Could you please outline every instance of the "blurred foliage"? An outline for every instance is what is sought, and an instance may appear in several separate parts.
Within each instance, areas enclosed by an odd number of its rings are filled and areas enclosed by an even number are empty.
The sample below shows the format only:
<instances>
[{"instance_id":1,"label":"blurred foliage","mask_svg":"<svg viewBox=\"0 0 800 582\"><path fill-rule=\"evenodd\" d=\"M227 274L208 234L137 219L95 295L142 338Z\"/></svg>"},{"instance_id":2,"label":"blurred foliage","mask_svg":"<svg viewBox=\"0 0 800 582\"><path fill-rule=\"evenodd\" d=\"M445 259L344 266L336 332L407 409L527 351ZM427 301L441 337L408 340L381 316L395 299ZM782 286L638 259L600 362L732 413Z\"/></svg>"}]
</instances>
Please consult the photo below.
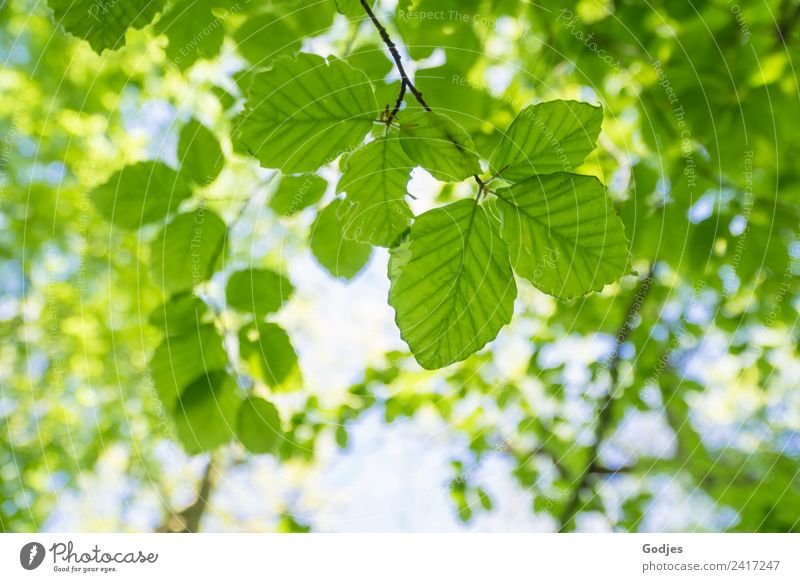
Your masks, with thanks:
<instances>
[{"instance_id":1,"label":"blurred foliage","mask_svg":"<svg viewBox=\"0 0 800 582\"><path fill-rule=\"evenodd\" d=\"M800 48L800 4L793 0L654 2L627 0L494 1L408 0L375 3L375 13L413 62L415 83L432 107L464 127L480 156L487 160L520 110L533 103L558 99L599 102L605 111L599 146L578 169L606 183L630 242L629 275L588 296L558 301L520 280L514 323L485 351L438 371L423 370L409 353L387 353L384 365L366 369L339 402L321 402L305 385L291 337L275 319L294 291L285 262L310 251L329 274L344 281L355 278L375 253L362 242L347 240L335 188L339 166L335 161L316 174L288 175L262 169L236 136L237 120L254 77L278 57L306 51L335 55L370 79L380 111L398 99L397 73L379 35L354 1L339 7L334 0L135 1L137 12L101 13L104 3L13 0L0 3L0 248L3 285L0 296L0 523L3 531L35 531L110 445L122 442L128 449L127 473L143 487L159 489L164 469L156 451L160 442L178 442L189 455L219 449L230 468L267 453L289 467L313 465L320 438L348 448L348 428L369 410L381 410L387 423L431 413L469 443L453 461L449 491L457 517L467 522L503 503L477 475L488 458L509 460L514 480L531 495L531 513L550 517L553 529L571 530L593 515L620 532L644 529L667 484L704 503L709 515L686 528L737 531L800 531L800 410L797 343L800 171L794 157L800 149L800 103L795 66ZM622 437L631 421L653 415L669 429L669 450L626 449ZM439 184L430 204L464 199L464 185ZM517 339L528 363L511 369L503 362ZM280 228L284 239L255 254L253 242ZM285 511L278 531L314 530ZM98 29L106 20L126 30Z\"/></svg>"}]
</instances>

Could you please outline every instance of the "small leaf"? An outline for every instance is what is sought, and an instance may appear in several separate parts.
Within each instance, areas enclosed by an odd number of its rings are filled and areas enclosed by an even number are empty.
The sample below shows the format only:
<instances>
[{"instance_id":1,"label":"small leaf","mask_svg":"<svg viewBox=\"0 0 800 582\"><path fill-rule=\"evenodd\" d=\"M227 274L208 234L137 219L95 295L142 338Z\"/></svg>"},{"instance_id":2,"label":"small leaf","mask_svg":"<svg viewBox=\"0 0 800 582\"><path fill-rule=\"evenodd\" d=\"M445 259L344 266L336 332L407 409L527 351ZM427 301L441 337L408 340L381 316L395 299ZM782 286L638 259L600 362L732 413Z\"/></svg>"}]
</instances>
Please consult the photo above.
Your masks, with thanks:
<instances>
[{"instance_id":1,"label":"small leaf","mask_svg":"<svg viewBox=\"0 0 800 582\"><path fill-rule=\"evenodd\" d=\"M478 494L479 501L484 510L491 511L493 506L491 499L484 489L479 486L476 490L477 496Z\"/></svg>"},{"instance_id":2,"label":"small leaf","mask_svg":"<svg viewBox=\"0 0 800 582\"><path fill-rule=\"evenodd\" d=\"M174 414L178 437L189 455L209 451L229 441L233 436L239 404L235 391L236 387L235 380L223 372L216 372L200 377L186 388L175 405Z\"/></svg>"},{"instance_id":3,"label":"small leaf","mask_svg":"<svg viewBox=\"0 0 800 582\"><path fill-rule=\"evenodd\" d=\"M180 170L183 176L196 184L203 186L207 185L214 181L223 169L225 161L219 142L214 134L203 125L193 119L182 128L178 145L178 159L180 163Z\"/></svg>"},{"instance_id":4,"label":"small leaf","mask_svg":"<svg viewBox=\"0 0 800 582\"><path fill-rule=\"evenodd\" d=\"M400 142L409 158L428 171L439 181L460 181L480 172L480 165L472 140L463 128L442 114L419 110L404 115L400 123Z\"/></svg>"},{"instance_id":5,"label":"small leaf","mask_svg":"<svg viewBox=\"0 0 800 582\"><path fill-rule=\"evenodd\" d=\"M348 431L344 425L340 425L336 427L335 438L338 446L342 449L346 449L348 447L349 439Z\"/></svg>"},{"instance_id":6,"label":"small leaf","mask_svg":"<svg viewBox=\"0 0 800 582\"><path fill-rule=\"evenodd\" d=\"M359 145L370 130L374 120L378 117L377 106L371 85L365 75L344 62L332 57L326 60L316 55L302 53L294 59L286 58L277 59L271 70L253 74L249 89L246 109L239 117L237 129L238 137L260 161L263 167L281 169L285 174L312 171Z\"/></svg>"},{"instance_id":7,"label":"small leaf","mask_svg":"<svg viewBox=\"0 0 800 582\"><path fill-rule=\"evenodd\" d=\"M352 19L366 18L367 15L360 0L332 0L335 2L338 12ZM370 7L375 4L375 0L369 0Z\"/></svg>"},{"instance_id":8,"label":"small leaf","mask_svg":"<svg viewBox=\"0 0 800 582\"><path fill-rule=\"evenodd\" d=\"M284 437L279 414L275 406L263 398L252 396L243 402L238 414L237 431L237 436L240 441L249 452L255 454L273 453Z\"/></svg>"},{"instance_id":9,"label":"small leaf","mask_svg":"<svg viewBox=\"0 0 800 582\"><path fill-rule=\"evenodd\" d=\"M172 222L166 225L151 243L151 272L155 281L168 294L190 291L198 284L210 279L222 258L227 234L227 228L223 220L212 211L201 207L191 212L177 215Z\"/></svg>"},{"instance_id":10,"label":"small leaf","mask_svg":"<svg viewBox=\"0 0 800 582\"><path fill-rule=\"evenodd\" d=\"M147 224L161 220L176 209L181 202L191 196L191 191L185 181L172 169L160 162L146 161L125 167L111 176L107 182L93 190L90 196L93 203L103 217L119 227L135 229Z\"/></svg>"},{"instance_id":11,"label":"small leaf","mask_svg":"<svg viewBox=\"0 0 800 582\"><path fill-rule=\"evenodd\" d=\"M327 189L327 182L322 178L314 174L308 174L297 176L285 176L281 178L279 185L269 202L269 206L277 215L289 216L304 209L320 200Z\"/></svg>"},{"instance_id":12,"label":"small leaf","mask_svg":"<svg viewBox=\"0 0 800 582\"><path fill-rule=\"evenodd\" d=\"M277 386L283 383L297 367L297 356L286 332L278 325L271 323L259 323L246 326L241 329L239 335L239 345L242 358L250 364L250 369L254 376L258 377L271 386Z\"/></svg>"},{"instance_id":13,"label":"small leaf","mask_svg":"<svg viewBox=\"0 0 800 582\"><path fill-rule=\"evenodd\" d=\"M164 406L170 408L186 386L200 375L225 369L228 359L222 344L222 339L212 325L202 325L200 329L164 339L156 349L150 361L150 368L155 388Z\"/></svg>"},{"instance_id":14,"label":"small leaf","mask_svg":"<svg viewBox=\"0 0 800 582\"><path fill-rule=\"evenodd\" d=\"M147 321L152 325L163 329L166 335L171 336L199 330L203 316L207 311L207 306L200 298L189 293L185 293L173 297L151 312Z\"/></svg>"},{"instance_id":15,"label":"small leaf","mask_svg":"<svg viewBox=\"0 0 800 582\"><path fill-rule=\"evenodd\" d=\"M129 28L140 29L148 25L163 8L165 0L48 0L49 7L53 10L56 23L61 25L70 34L88 41L93 50L99 54L108 49L115 50L125 45L125 34Z\"/></svg>"},{"instance_id":16,"label":"small leaf","mask_svg":"<svg viewBox=\"0 0 800 582\"><path fill-rule=\"evenodd\" d=\"M547 174L567 171L578 167L593 150L602 125L603 115L602 107L596 107L584 102L556 100L528 107L520 112L492 156L490 165L493 173L500 173L503 178L509 180L521 180L536 174Z\"/></svg>"},{"instance_id":17,"label":"small leaf","mask_svg":"<svg viewBox=\"0 0 800 582\"><path fill-rule=\"evenodd\" d=\"M628 261L628 251L623 224L616 214L601 182L596 177L560 173L543 176L535 176L507 188L497 190L498 206L503 216L503 238L508 243L512 262L518 275L527 279L544 292L560 298L574 298L592 291L598 291L624 274Z\"/></svg>"},{"instance_id":18,"label":"small leaf","mask_svg":"<svg viewBox=\"0 0 800 582\"><path fill-rule=\"evenodd\" d=\"M202 58L208 59L218 55L223 44L225 35L221 18L212 11L213 5L206 0L175 0L154 26L154 33L166 35L169 41L166 51L167 58L181 70L185 70L192 66L196 61Z\"/></svg>"},{"instance_id":19,"label":"small leaf","mask_svg":"<svg viewBox=\"0 0 800 582\"><path fill-rule=\"evenodd\" d=\"M244 313L252 313L256 319L261 319L266 315L278 311L289 298L294 291L294 287L286 277L269 269L248 269L232 273L226 287L226 295L227 305Z\"/></svg>"},{"instance_id":20,"label":"small leaf","mask_svg":"<svg viewBox=\"0 0 800 582\"><path fill-rule=\"evenodd\" d=\"M415 165L404 152L396 136L388 136L375 140L346 158L337 191L348 193L342 206L344 213L342 219L345 225L344 235L347 239L368 244L387 247L392 246L408 227L413 215L405 200L411 170Z\"/></svg>"},{"instance_id":21,"label":"small leaf","mask_svg":"<svg viewBox=\"0 0 800 582\"><path fill-rule=\"evenodd\" d=\"M371 255L372 248L368 245L348 240L343 235L344 225L341 217L346 213L343 200L336 199L319 213L311 227L310 238L310 245L312 252L317 260L334 278L353 279L367 263Z\"/></svg>"},{"instance_id":22,"label":"small leaf","mask_svg":"<svg viewBox=\"0 0 800 582\"><path fill-rule=\"evenodd\" d=\"M508 256L508 249L483 208L470 200L463 200L419 215L411 229L408 240L391 251L389 270L391 282L389 301L396 311L396 323L419 364L426 369L440 368L466 358L494 339L500 330L512 317L516 288Z\"/></svg>"}]
</instances>

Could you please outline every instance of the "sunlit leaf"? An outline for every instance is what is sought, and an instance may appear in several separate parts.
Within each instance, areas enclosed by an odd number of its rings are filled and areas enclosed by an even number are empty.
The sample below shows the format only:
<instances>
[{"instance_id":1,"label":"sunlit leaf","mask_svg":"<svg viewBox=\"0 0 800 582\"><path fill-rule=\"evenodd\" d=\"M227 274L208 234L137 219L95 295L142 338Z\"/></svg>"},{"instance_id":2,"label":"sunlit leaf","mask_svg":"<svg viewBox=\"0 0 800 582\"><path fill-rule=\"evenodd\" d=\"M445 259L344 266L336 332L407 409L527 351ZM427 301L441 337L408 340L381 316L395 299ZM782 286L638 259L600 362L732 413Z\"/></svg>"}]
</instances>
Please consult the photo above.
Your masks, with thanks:
<instances>
[{"instance_id":1,"label":"sunlit leaf","mask_svg":"<svg viewBox=\"0 0 800 582\"><path fill-rule=\"evenodd\" d=\"M276 61L271 70L254 74L249 87L246 109L239 118L237 129L239 138L258 159L264 167L280 169L286 173L312 171L358 145L368 133L378 116L377 107L371 86L365 75L332 56L327 61L319 56L302 53L295 59L283 58Z\"/></svg>"},{"instance_id":2,"label":"sunlit leaf","mask_svg":"<svg viewBox=\"0 0 800 582\"><path fill-rule=\"evenodd\" d=\"M499 330L511 320L516 289L506 246L485 210L471 200L464 200L423 213L414 222L407 241L392 250L389 271L391 282L389 301L396 311L396 323L419 364L428 369L440 368L466 358L494 339Z\"/></svg>"},{"instance_id":3,"label":"sunlit leaf","mask_svg":"<svg viewBox=\"0 0 800 582\"><path fill-rule=\"evenodd\" d=\"M542 291L561 298L571 298L602 289L604 285L613 282L623 275L628 265L628 251L623 224L615 212L602 183L594 177L560 173L534 177L497 191L497 204L503 216L503 237L509 246L511 261L518 275L529 280Z\"/></svg>"}]
</instances>

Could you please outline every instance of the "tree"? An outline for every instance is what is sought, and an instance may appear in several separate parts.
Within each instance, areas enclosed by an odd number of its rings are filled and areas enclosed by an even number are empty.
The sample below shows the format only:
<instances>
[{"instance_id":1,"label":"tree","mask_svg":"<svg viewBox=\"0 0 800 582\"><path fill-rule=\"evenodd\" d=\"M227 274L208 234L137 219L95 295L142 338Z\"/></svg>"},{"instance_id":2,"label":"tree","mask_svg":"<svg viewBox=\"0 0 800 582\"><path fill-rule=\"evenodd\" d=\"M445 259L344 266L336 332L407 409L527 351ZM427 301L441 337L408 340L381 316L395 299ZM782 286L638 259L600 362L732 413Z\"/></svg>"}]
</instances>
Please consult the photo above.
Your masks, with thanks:
<instances>
[{"instance_id":1,"label":"tree","mask_svg":"<svg viewBox=\"0 0 800 582\"><path fill-rule=\"evenodd\" d=\"M53 512L58 492L71 486L115 443L128 450L130 477L159 489L158 445L165 440L204 460L193 503L182 508L165 501L162 531L197 531L224 471L267 454L283 464L314 464L318 441L330 437L347 449L349 429L368 411L382 410L387 423L431 411L470 444L454 461L449 493L462 521L492 510L497 500L474 470L495 455L511 461L516 482L531 495L533 513L550 517L555 530L574 530L586 516L600 515L612 529L654 528L649 512L665 482L702 498L712 516L683 527L748 531L797 531L798 515L797 408L791 377L796 364L798 177L794 160L798 87L793 70L796 13L790 1L734 9L720 0L689 7L658 1L650 11L636 2L561 2L555 9L514 2L401 0L391 14L382 3L365 0L253 1L140 0L112 5L48 0L48 6L5 5L3 99L3 267L10 282L1 310L8 343L2 376L4 438L1 520L4 530L35 530ZM296 338L283 322L302 289L290 269L308 251L322 270L345 285L387 255L388 304L407 351L390 353L362 371L341 399L321 402L306 381ZM626 445L625 432L641 418L653 418L669 433L670 450L655 452ZM522 333L526 363L509 373L502 366L507 338ZM280 527L293 531L307 527L288 514ZM726 415L708 416L718 400L731 409Z\"/></svg>"}]
</instances>

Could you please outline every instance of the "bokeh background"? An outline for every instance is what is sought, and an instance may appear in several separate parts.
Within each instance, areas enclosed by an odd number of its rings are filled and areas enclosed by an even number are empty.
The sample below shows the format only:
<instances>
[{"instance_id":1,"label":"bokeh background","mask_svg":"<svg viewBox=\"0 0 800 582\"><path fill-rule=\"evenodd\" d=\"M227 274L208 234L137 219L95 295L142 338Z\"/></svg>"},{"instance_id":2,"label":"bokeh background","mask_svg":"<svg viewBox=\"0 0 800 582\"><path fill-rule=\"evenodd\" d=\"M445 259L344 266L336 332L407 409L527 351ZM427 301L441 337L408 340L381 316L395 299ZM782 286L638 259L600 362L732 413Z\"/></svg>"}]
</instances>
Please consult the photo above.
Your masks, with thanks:
<instances>
[{"instance_id":1,"label":"bokeh background","mask_svg":"<svg viewBox=\"0 0 800 582\"><path fill-rule=\"evenodd\" d=\"M800 3L794 0L732 0L378 1L375 10L396 41L426 100L469 130L481 152L489 152L518 111L531 102L570 98L604 105L605 119L597 150L581 168L606 182L631 242L630 275L583 300L559 302L520 280L514 319L486 349L462 363L432 373L419 367L401 340L388 303L387 252L376 248L364 268L349 280L333 277L314 256L307 240L318 209L335 197L336 162L318 172L326 182L322 203L286 217L269 205L283 178L246 155L230 136L248 75L277 56L299 50L343 58L367 73L387 105L396 97L397 74L370 22L336 14L334 1L225 1L197 10L192 0L171 0L151 25L128 31L124 47L97 55L86 41L68 35L42 0L0 0L0 525L3 531L144 531L180 529L189 519L201 531L792 531L800 530L800 363L797 327L800 207L800 103L796 71L800 47ZM99 215L90 193L126 164L155 159L175 167L179 131L193 117L212 130L222 144L225 166L218 179L195 192L189 206L201 203L223 217L231 231L220 271L198 291L232 355L242 317L226 307L224 289L229 273L247 266L268 266L288 276L296 291L274 319L287 331L299 359L289 381L268 390L281 415L287 442L278 455L251 455L235 442L203 454L187 455L155 391L149 363L163 337L147 317L165 298L149 271L153 229L124 230ZM409 185L414 213L475 193L470 184L444 185L418 167ZM231 356L243 386L254 381L240 357Z\"/></svg>"}]
</instances>

